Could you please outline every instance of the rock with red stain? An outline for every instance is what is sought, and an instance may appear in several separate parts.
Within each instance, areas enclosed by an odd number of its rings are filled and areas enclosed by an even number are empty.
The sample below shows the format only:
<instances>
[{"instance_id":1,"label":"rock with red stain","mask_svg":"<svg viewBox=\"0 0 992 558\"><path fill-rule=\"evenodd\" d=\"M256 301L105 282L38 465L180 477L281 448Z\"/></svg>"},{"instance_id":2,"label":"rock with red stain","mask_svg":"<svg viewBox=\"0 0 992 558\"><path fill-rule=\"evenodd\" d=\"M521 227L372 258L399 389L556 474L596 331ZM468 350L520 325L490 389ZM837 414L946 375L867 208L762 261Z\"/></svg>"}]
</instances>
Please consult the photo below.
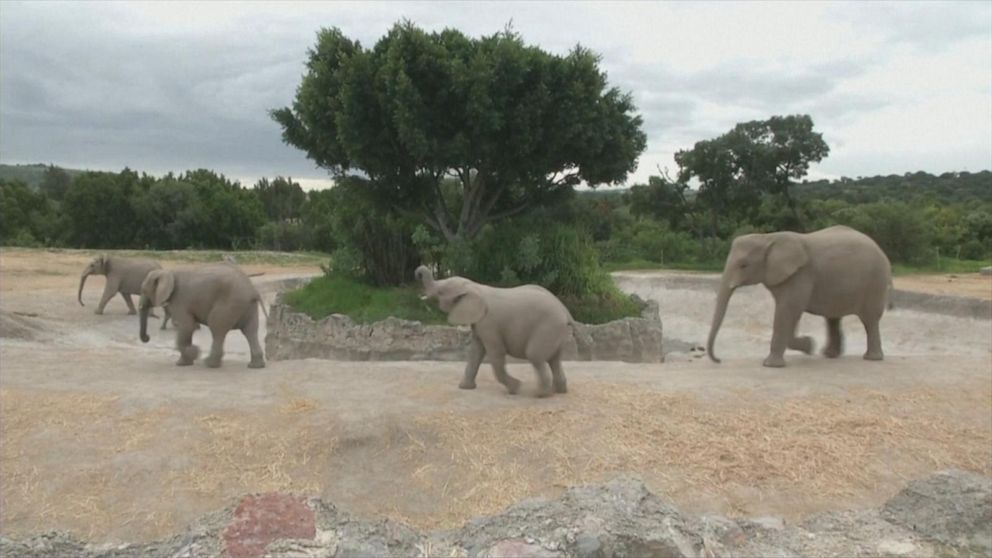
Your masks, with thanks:
<instances>
[{"instance_id":1,"label":"rock with red stain","mask_svg":"<svg viewBox=\"0 0 992 558\"><path fill-rule=\"evenodd\" d=\"M227 555L231 558L257 558L263 556L269 544L278 539L301 539L314 540L316 533L315 513L302 498L282 493L267 493L243 498L236 509L232 520L223 531L222 535Z\"/></svg>"}]
</instances>

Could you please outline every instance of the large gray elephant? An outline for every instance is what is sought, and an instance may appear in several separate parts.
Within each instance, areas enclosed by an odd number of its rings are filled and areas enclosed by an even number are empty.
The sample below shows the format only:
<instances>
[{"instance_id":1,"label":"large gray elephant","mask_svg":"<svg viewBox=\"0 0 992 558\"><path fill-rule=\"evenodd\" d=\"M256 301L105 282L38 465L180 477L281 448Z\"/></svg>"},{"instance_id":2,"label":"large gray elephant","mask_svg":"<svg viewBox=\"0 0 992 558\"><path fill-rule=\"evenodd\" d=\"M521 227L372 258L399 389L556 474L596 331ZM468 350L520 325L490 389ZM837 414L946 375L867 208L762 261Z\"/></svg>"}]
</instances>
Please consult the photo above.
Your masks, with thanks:
<instances>
[{"instance_id":1,"label":"large gray elephant","mask_svg":"<svg viewBox=\"0 0 992 558\"><path fill-rule=\"evenodd\" d=\"M209 367L219 367L222 361L224 340L230 329L239 329L249 342L251 358L248 368L263 368L265 364L263 351L258 339L259 307L267 318L261 296L246 274L236 267L225 263L171 270L151 271L142 283L140 305L140 339L148 343L147 320L152 305L169 308L176 331L176 345L181 355L176 364L181 366L190 365L199 357L199 349L192 342L193 333L201 324L208 325L212 335L212 348L204 363Z\"/></svg>"},{"instance_id":2,"label":"large gray elephant","mask_svg":"<svg viewBox=\"0 0 992 558\"><path fill-rule=\"evenodd\" d=\"M848 315L857 315L864 325L867 335L866 360L883 360L879 322L886 308L891 282L891 265L884 252L871 238L847 226L834 226L807 234L784 232L745 235L735 238L726 261L707 344L707 351L712 361L721 362L714 354L714 342L725 315L729 300L736 287L763 283L772 294L775 301L774 321L770 352L764 363L765 367L785 367L784 352L787 348L811 354L814 350L812 337L795 337L796 325L804 312L825 317L829 340L822 354L829 358L836 358L843 353L843 337L840 326L841 318Z\"/></svg>"},{"instance_id":3,"label":"large gray elephant","mask_svg":"<svg viewBox=\"0 0 992 558\"><path fill-rule=\"evenodd\" d=\"M429 268L420 265L415 272L415 278L422 282L425 299L436 299L441 310L447 313L449 322L458 325L470 325L473 330L468 362L459 388L472 390L477 386L475 381L481 361L488 355L496 378L512 395L518 392L521 382L507 374L505 363L506 355L528 360L535 370L539 384L538 397L567 392L567 384L561 361L562 348L572 334L571 326L573 320L569 312L559 299L541 286L527 285L511 288L497 288L476 283L468 279L458 276L436 281ZM552 379L548 378L547 366L550 366Z\"/></svg>"},{"instance_id":4,"label":"large gray elephant","mask_svg":"<svg viewBox=\"0 0 992 558\"><path fill-rule=\"evenodd\" d=\"M103 314L106 305L118 292L126 303L130 314L137 314L131 295L140 295L142 283L149 272L162 269L161 265L153 260L132 258L114 257L103 254L93 259L84 270L81 276L77 296L77 300L81 306L85 306L82 300L82 292L87 279L91 275L106 275L105 287L100 301L95 311L96 315ZM167 309L160 329L165 329L169 316Z\"/></svg>"}]
</instances>

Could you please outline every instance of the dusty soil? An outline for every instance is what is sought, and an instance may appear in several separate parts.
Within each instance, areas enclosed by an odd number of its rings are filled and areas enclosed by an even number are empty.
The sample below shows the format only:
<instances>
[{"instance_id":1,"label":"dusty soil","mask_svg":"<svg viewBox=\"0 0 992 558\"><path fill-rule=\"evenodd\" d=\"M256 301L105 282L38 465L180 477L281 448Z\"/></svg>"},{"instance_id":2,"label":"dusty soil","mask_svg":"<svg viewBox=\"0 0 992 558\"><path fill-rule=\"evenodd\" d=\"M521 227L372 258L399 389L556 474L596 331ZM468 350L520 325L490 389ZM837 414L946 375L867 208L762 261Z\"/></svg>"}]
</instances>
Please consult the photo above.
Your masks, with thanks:
<instances>
[{"instance_id":1,"label":"dusty soil","mask_svg":"<svg viewBox=\"0 0 992 558\"><path fill-rule=\"evenodd\" d=\"M155 332L148 346L137 340L137 320L118 297L101 317L75 303L78 276L88 256L22 252L0 254L0 315L5 336L0 341L0 531L9 536L60 528L94 541L147 540L170 533L245 493L280 490L314 494L365 517L390 516L420 528L453 527L473 516L497 512L522 497L559 494L566 486L607 479L625 471L640 474L654 491L669 495L684 511L800 518L814 511L878 506L913 478L950 466L992 475L992 322L895 310L882 320L885 362L864 362L864 332L847 320L848 356L834 360L789 353L787 369L761 368L771 316L771 298L760 288L741 292L733 300L718 344L721 366L689 354L673 355L667 364L567 363L570 394L544 400L506 394L485 369L474 392L457 390L462 364L423 362L380 363L303 360L270 363L265 370L247 370L247 344L238 334L229 334L224 368L175 367L171 331ZM703 341L712 309L712 293L702 290L664 290L648 275L621 279L623 287L658 300L667 335L692 343ZM244 266L266 274L254 280L270 301L281 278L317 272L313 267ZM83 300L96 302L103 278L91 277ZM823 341L822 323L805 318L800 328ZM533 386L532 373L523 365L513 365L510 372ZM209 344L209 332L199 331L194 339L202 348Z\"/></svg>"},{"instance_id":2,"label":"dusty soil","mask_svg":"<svg viewBox=\"0 0 992 558\"><path fill-rule=\"evenodd\" d=\"M899 289L935 294L962 296L992 300L992 276L983 276L977 273L969 274L934 274L897 277L894 280L894 286Z\"/></svg>"}]
</instances>

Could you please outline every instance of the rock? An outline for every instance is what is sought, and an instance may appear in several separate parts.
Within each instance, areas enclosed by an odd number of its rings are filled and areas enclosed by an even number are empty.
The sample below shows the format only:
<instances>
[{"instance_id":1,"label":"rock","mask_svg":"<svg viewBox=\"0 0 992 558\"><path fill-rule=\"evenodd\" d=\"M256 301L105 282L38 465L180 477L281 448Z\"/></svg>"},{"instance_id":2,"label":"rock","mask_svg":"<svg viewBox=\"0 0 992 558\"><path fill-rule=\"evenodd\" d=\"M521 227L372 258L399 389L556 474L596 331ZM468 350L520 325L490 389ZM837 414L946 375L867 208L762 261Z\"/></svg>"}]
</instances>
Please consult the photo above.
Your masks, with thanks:
<instances>
[{"instance_id":1,"label":"rock","mask_svg":"<svg viewBox=\"0 0 992 558\"><path fill-rule=\"evenodd\" d=\"M984 276L988 276L992 275L992 266L988 266L981 268L980 273L980 274Z\"/></svg>"},{"instance_id":2,"label":"rock","mask_svg":"<svg viewBox=\"0 0 992 558\"><path fill-rule=\"evenodd\" d=\"M886 503L881 516L890 522L907 528L926 538L950 545L981 549L985 553L992 553L992 479L960 470L940 471L928 477L911 482L907 487Z\"/></svg>"},{"instance_id":3,"label":"rock","mask_svg":"<svg viewBox=\"0 0 992 558\"><path fill-rule=\"evenodd\" d=\"M314 511L308 507L302 498L280 493L269 493L244 497L235 510L233 518L220 536L224 539L226 554L232 558L260 558L270 543L279 539L314 539L316 532Z\"/></svg>"},{"instance_id":4,"label":"rock","mask_svg":"<svg viewBox=\"0 0 992 558\"><path fill-rule=\"evenodd\" d=\"M891 556L905 556L912 555L917 549L916 545L908 541L883 540L877 544L876 549L880 555Z\"/></svg>"},{"instance_id":5,"label":"rock","mask_svg":"<svg viewBox=\"0 0 992 558\"><path fill-rule=\"evenodd\" d=\"M536 499L518 503L497 516L475 520L453 535L467 548L490 549L500 541L527 537L540 542L541 548L563 548L568 555L587 556L696 556L702 547L702 539L690 531L676 509L648 491L641 480L631 477L621 477L603 485L570 488L559 499L551 501ZM578 534L568 537L569 532Z\"/></svg>"}]
</instances>

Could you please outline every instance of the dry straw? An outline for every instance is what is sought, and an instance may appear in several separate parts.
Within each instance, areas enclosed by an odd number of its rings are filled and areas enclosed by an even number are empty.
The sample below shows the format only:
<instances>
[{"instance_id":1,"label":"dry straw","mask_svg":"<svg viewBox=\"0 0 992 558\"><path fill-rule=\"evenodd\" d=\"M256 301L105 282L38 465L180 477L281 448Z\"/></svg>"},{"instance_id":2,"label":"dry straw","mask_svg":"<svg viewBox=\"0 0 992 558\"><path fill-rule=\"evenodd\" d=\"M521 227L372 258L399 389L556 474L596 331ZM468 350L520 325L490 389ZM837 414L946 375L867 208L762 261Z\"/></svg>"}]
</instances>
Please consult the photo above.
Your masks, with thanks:
<instances>
[{"instance_id":1,"label":"dry straw","mask_svg":"<svg viewBox=\"0 0 992 558\"><path fill-rule=\"evenodd\" d=\"M568 486L596 482L630 471L641 475L653 489L671 495L679 504L706 498L723 503L725 512L748 512L742 493L758 498L776 494L788 501L845 502L857 496L899 486L905 479L950 466L992 475L992 424L972 418L992 406L992 394L986 384L938 392L926 389L899 392L849 391L845 396L819 396L773 401L748 391L720 401L653 392L631 384L584 383L567 395L546 401L518 399L514 408L389 414L348 427L331 417L332 409L286 390L274 404L201 414L185 406L129 407L113 396L17 389L0 389L0 474L0 506L4 531L11 534L59 528L90 538L119 537L146 539L169 535L198 515L221 508L243 493L277 490L328 496L328 479L352 470L350 482L363 488L360 495L331 494L336 504L366 514L387 515L421 528L453 527L476 515L495 513L523 498L555 493ZM364 459L377 459L376 468L364 467ZM389 484L372 469L392 475Z\"/></svg>"}]
</instances>

